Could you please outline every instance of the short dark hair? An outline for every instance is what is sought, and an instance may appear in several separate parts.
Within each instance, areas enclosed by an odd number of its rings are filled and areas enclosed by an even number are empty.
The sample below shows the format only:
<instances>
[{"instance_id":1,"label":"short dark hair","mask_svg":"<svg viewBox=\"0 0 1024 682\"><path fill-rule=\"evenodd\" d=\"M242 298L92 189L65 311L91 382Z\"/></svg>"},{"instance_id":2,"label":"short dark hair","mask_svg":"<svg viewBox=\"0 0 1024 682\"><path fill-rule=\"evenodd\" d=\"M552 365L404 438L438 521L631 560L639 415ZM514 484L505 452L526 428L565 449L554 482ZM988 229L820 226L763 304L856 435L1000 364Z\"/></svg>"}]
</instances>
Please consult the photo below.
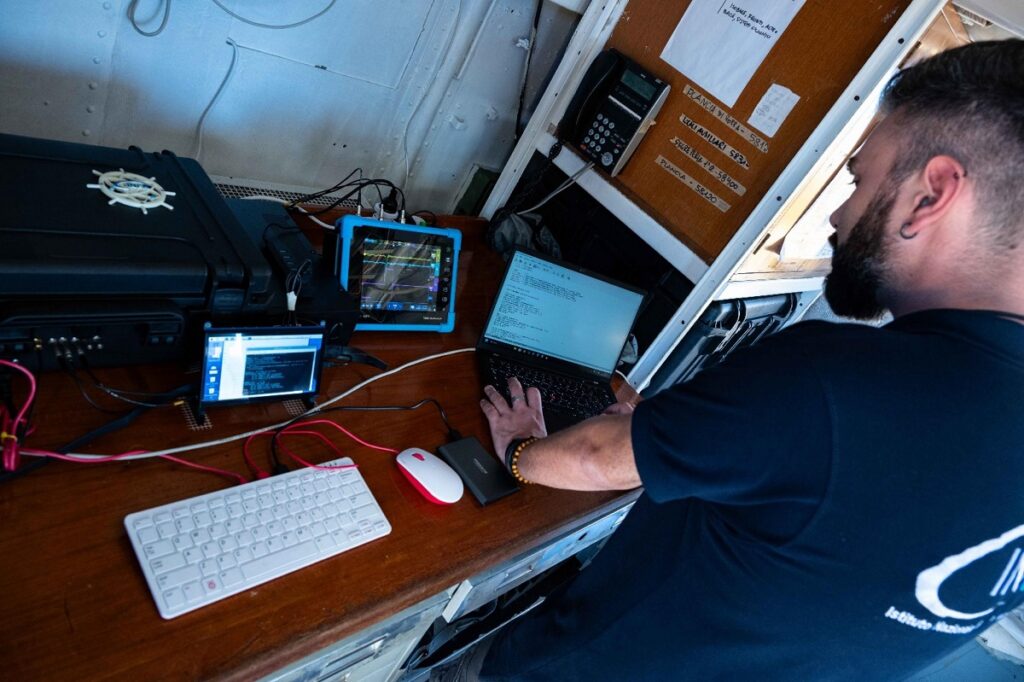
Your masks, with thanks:
<instances>
[{"instance_id":1,"label":"short dark hair","mask_svg":"<svg viewBox=\"0 0 1024 682\"><path fill-rule=\"evenodd\" d=\"M891 173L892 179L901 182L935 156L945 154L959 160L973 180L988 218L981 227L991 238L991 244L1005 249L1017 248L1024 230L1024 65L1024 40L1010 39L974 43L940 53L902 71L893 77L883 92L881 106L883 112L894 115L906 128L900 140L901 151Z\"/></svg>"}]
</instances>

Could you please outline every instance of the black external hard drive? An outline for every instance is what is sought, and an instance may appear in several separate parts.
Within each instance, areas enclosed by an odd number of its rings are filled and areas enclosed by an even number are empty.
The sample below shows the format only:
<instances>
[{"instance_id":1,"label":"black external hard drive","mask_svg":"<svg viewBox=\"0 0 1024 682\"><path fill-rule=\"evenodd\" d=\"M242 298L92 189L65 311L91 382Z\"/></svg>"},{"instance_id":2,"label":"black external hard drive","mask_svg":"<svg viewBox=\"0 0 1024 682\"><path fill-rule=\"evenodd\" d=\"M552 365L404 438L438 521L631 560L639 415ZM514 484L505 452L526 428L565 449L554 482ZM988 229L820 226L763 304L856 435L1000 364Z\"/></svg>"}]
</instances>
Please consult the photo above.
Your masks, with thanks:
<instances>
[{"instance_id":1,"label":"black external hard drive","mask_svg":"<svg viewBox=\"0 0 1024 682\"><path fill-rule=\"evenodd\" d=\"M469 437L438 447L438 455L460 475L466 486L481 505L486 505L519 490L519 486L515 479L507 472L497 458L487 452L475 437Z\"/></svg>"}]
</instances>

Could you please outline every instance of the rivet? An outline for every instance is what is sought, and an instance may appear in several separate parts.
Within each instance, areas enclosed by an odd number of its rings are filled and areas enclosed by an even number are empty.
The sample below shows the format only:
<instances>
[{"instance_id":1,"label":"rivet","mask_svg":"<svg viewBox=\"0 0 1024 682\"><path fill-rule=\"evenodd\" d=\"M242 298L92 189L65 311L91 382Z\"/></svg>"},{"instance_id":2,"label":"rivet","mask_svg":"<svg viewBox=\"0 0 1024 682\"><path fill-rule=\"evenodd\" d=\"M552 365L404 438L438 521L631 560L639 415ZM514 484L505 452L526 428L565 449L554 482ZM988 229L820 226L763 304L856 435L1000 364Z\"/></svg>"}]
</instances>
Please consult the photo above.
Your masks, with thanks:
<instances>
[{"instance_id":1,"label":"rivet","mask_svg":"<svg viewBox=\"0 0 1024 682\"><path fill-rule=\"evenodd\" d=\"M110 10L112 6L113 5L109 2L104 2L103 4L103 8L106 10Z\"/></svg>"},{"instance_id":2,"label":"rivet","mask_svg":"<svg viewBox=\"0 0 1024 682\"><path fill-rule=\"evenodd\" d=\"M91 135L91 131L89 129L85 129L82 131L82 135L86 137L90 136Z\"/></svg>"},{"instance_id":3,"label":"rivet","mask_svg":"<svg viewBox=\"0 0 1024 682\"><path fill-rule=\"evenodd\" d=\"M104 38L107 34L105 30L99 30L97 33L97 34L100 38Z\"/></svg>"},{"instance_id":4,"label":"rivet","mask_svg":"<svg viewBox=\"0 0 1024 682\"><path fill-rule=\"evenodd\" d=\"M89 113L94 113L95 111L95 106L91 105L90 105L86 107L86 111Z\"/></svg>"},{"instance_id":5,"label":"rivet","mask_svg":"<svg viewBox=\"0 0 1024 682\"><path fill-rule=\"evenodd\" d=\"M92 58L93 63L95 64L99 64L102 62L101 61L100 57L96 56Z\"/></svg>"},{"instance_id":6,"label":"rivet","mask_svg":"<svg viewBox=\"0 0 1024 682\"><path fill-rule=\"evenodd\" d=\"M98 87L98 83L94 81L88 84L89 89L92 90L96 90Z\"/></svg>"}]
</instances>

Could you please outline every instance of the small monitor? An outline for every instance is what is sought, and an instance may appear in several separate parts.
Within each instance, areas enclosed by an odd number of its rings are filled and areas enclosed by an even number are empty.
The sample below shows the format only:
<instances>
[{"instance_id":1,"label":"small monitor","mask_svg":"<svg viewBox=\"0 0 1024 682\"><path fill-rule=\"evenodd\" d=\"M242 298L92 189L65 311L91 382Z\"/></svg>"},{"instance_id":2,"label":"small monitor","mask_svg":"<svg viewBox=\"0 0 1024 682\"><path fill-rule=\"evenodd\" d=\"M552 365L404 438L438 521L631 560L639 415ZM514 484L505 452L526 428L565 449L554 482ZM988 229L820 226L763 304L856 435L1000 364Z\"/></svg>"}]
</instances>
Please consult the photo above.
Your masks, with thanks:
<instances>
[{"instance_id":1,"label":"small monitor","mask_svg":"<svg viewBox=\"0 0 1024 682\"><path fill-rule=\"evenodd\" d=\"M249 403L249 402L311 397L318 392L323 359L324 339L324 327L289 327L247 328L206 328L205 334L203 373L200 392L200 403L204 406Z\"/></svg>"},{"instance_id":2,"label":"small monitor","mask_svg":"<svg viewBox=\"0 0 1024 682\"><path fill-rule=\"evenodd\" d=\"M453 331L454 327L456 278L462 234L456 229L423 227L383 221L351 215L343 218L339 225L341 243L339 269L341 286L359 298L360 317L355 330Z\"/></svg>"}]
</instances>

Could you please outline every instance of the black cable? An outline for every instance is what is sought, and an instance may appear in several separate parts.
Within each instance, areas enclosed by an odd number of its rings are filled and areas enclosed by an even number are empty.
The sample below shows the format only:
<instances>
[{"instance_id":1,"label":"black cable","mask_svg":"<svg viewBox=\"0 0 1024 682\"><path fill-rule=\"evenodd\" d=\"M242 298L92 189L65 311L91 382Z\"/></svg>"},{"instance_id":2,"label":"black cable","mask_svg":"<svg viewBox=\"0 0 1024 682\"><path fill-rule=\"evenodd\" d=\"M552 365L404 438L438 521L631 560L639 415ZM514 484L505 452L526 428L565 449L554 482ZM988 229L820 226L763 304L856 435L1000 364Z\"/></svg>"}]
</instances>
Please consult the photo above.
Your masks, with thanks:
<instances>
[{"instance_id":1,"label":"black cable","mask_svg":"<svg viewBox=\"0 0 1024 682\"><path fill-rule=\"evenodd\" d=\"M362 167L357 167L340 181L331 187L299 197L290 203L293 205L309 201L322 197L344 186L347 181L357 172L360 174L360 181L362 178Z\"/></svg>"},{"instance_id":2,"label":"black cable","mask_svg":"<svg viewBox=\"0 0 1024 682\"><path fill-rule=\"evenodd\" d=\"M147 37L154 37L160 34L165 28L168 22L171 6L171 0L160 0L164 10L161 22L157 29L151 32L144 31L138 24L136 18L136 11L139 0L131 0L127 9L127 13L131 26L141 35Z\"/></svg>"},{"instance_id":3,"label":"black cable","mask_svg":"<svg viewBox=\"0 0 1024 682\"><path fill-rule=\"evenodd\" d=\"M87 362L84 355L79 356L79 361L96 388L114 399L136 406L151 408L174 407L174 402L146 402L129 397L122 394L139 395L149 398L162 398L165 394L145 392L121 391L107 386L98 380L87 366ZM103 412L117 413L111 410L102 408L93 401L84 390L77 375L75 366L72 361L69 366L65 364L65 360L58 355L58 360L75 381L84 398L95 408Z\"/></svg>"},{"instance_id":4,"label":"black cable","mask_svg":"<svg viewBox=\"0 0 1024 682\"><path fill-rule=\"evenodd\" d=\"M84 384L72 367L65 362L62 357L58 359L63 369L74 382L80 394L93 408L102 413L123 415L126 411L124 410L116 410L104 407L95 402L93 398L88 393Z\"/></svg>"},{"instance_id":5,"label":"black cable","mask_svg":"<svg viewBox=\"0 0 1024 682\"><path fill-rule=\"evenodd\" d=\"M81 367L95 386L101 390L121 394L132 396L140 396L154 398L160 398L166 396L168 392L150 391L140 391L110 387L100 381L92 371L85 354L78 356L78 360Z\"/></svg>"},{"instance_id":6,"label":"black cable","mask_svg":"<svg viewBox=\"0 0 1024 682\"><path fill-rule=\"evenodd\" d=\"M449 421L447 413L439 401L432 397L428 397L412 405L406 406L336 406L323 409L318 409L312 413L300 415L289 420L275 430L271 440L271 459L273 463L272 471L275 475L288 472L288 468L282 464L277 451L277 440L283 430L305 419L310 419L329 412L342 411L408 411L415 410L429 403L436 407L446 427L450 442L462 439L461 433L452 427Z\"/></svg>"}]
</instances>

